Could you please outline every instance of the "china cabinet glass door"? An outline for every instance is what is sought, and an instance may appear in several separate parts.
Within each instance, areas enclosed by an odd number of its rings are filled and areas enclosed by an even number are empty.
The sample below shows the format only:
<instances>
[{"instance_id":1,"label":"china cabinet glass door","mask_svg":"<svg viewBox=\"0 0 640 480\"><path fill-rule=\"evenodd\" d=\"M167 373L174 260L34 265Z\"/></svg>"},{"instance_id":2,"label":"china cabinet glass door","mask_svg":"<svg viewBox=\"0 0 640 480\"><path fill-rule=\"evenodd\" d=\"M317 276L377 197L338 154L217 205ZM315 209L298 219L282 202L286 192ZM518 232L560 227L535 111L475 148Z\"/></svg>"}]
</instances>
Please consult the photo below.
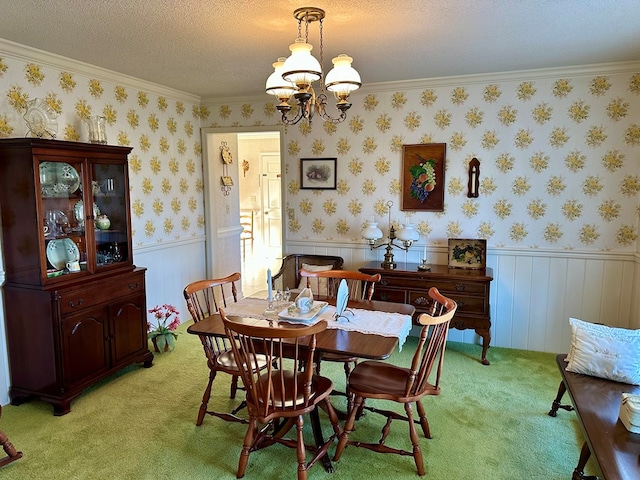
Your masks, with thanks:
<instances>
[{"instance_id":1,"label":"china cabinet glass door","mask_svg":"<svg viewBox=\"0 0 640 480\"><path fill-rule=\"evenodd\" d=\"M126 164L109 164L91 163L92 195L94 204L95 228L95 246L96 264L98 268L103 268L116 263L130 261L129 244L128 240L129 236L127 216L126 187L125 173Z\"/></svg>"},{"instance_id":2,"label":"china cabinet glass door","mask_svg":"<svg viewBox=\"0 0 640 480\"><path fill-rule=\"evenodd\" d=\"M78 274L87 269L87 239L85 227L85 217L83 207L84 174L82 162L65 162L58 159L44 157L38 162L40 183L40 198L42 217L42 234L44 238L44 245L46 261L46 278L54 278L66 275Z\"/></svg>"}]
</instances>

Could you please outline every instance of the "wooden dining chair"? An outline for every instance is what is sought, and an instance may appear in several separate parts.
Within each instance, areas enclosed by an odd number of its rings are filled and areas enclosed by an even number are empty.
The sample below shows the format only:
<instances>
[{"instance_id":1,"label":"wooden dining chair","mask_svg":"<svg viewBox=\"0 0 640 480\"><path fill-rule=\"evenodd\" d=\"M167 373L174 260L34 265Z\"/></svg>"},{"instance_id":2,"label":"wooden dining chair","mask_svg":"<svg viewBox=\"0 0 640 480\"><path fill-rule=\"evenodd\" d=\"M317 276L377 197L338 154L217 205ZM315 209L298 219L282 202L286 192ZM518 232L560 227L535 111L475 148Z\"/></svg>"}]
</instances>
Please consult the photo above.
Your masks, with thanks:
<instances>
[{"instance_id":1,"label":"wooden dining chair","mask_svg":"<svg viewBox=\"0 0 640 480\"><path fill-rule=\"evenodd\" d=\"M380 281L381 274L370 275L358 271L342 270L312 271L301 269L300 274L301 278L306 278L307 282L307 288L311 288L315 298L319 299L328 298L336 298L338 289L343 278L346 282L350 299L372 300L376 283ZM358 358L328 352L318 356L317 370L320 374L321 362L326 361L343 363L345 374L346 384L348 384L348 379L351 371L357 364ZM346 393L334 390L335 394L347 395L349 409L351 406L352 397Z\"/></svg>"},{"instance_id":2,"label":"wooden dining chair","mask_svg":"<svg viewBox=\"0 0 640 480\"><path fill-rule=\"evenodd\" d=\"M297 449L297 480L307 480L307 472L316 461L326 455L329 447L341 432L336 414L328 398L333 386L330 379L315 374L313 360L316 344L316 334L326 329L327 323L322 321L310 326L305 325L273 326L240 323L227 318L221 308L220 313L228 338L232 340L232 349L246 389L247 408L250 418L238 464L237 479L244 476L250 453L276 443ZM325 442L319 429L318 405L327 411L334 433ZM316 446L305 445L303 434L304 414L311 414ZM268 364L264 372L259 371L259 357L264 354ZM297 430L295 439L285 437L294 424ZM312 459L306 461L306 449L313 452ZM267 424L267 428L258 428L262 424Z\"/></svg>"},{"instance_id":3,"label":"wooden dining chair","mask_svg":"<svg viewBox=\"0 0 640 480\"><path fill-rule=\"evenodd\" d=\"M240 373L235 362L230 345L226 337L216 337L199 335L207 361L210 372L207 386L203 395L197 418L196 425L201 425L206 414L212 415L228 421L247 423L248 422L235 414L245 406L244 400L230 413L220 413L213 410L208 410L208 403L210 399L213 382L218 372L223 372L232 376L230 391L230 398L234 399L237 392ZM236 282L240 282L241 274L237 272L223 278L200 280L186 286L183 293L191 316L196 323L209 316L218 312L221 307L226 307L228 302L237 302L237 291Z\"/></svg>"},{"instance_id":4,"label":"wooden dining chair","mask_svg":"<svg viewBox=\"0 0 640 480\"><path fill-rule=\"evenodd\" d=\"M430 301L429 314L421 314L418 318L418 322L423 325L416 350L410 367L406 368L379 361L367 361L359 363L350 374L349 381L349 390L354 396L354 404L349 413L335 453L334 460L339 460L347 444L365 448L380 453L393 453L403 455L412 455L419 475L425 475L423 459L412 411L412 403L416 404L420 424L425 438L431 438L430 428L421 399L427 395L440 395L440 380L444 358L445 345L450 322L457 308L456 302L440 294L433 286L429 291ZM349 437L354 428L355 421L363 409L381 414L387 418L379 443L367 443L359 441L350 441ZM411 452L386 445L385 441L390 431L392 420L408 421L410 439L413 447ZM390 400L404 405L405 415L364 405L364 399ZM435 378L430 380L430 376L435 366Z\"/></svg>"},{"instance_id":5,"label":"wooden dining chair","mask_svg":"<svg viewBox=\"0 0 640 480\"><path fill-rule=\"evenodd\" d=\"M6 434L0 429L0 446L1 444L5 454L5 456L0 459L0 467L1 467L21 458L23 456L22 452L17 451L13 444L9 440ZM0 416L1 414L2 408L0 405Z\"/></svg>"}]
</instances>

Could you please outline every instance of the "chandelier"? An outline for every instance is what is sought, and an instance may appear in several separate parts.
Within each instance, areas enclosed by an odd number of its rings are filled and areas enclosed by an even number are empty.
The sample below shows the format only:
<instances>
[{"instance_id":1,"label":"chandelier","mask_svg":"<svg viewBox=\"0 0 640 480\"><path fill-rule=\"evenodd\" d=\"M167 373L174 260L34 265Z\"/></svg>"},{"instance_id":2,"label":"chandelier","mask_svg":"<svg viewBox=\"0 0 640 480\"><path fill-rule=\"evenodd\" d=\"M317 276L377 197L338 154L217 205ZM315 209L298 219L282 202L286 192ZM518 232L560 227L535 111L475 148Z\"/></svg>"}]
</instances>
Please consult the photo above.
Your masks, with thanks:
<instances>
[{"instance_id":1,"label":"chandelier","mask_svg":"<svg viewBox=\"0 0 640 480\"><path fill-rule=\"evenodd\" d=\"M273 95L281 102L276 107L282 114L282 122L288 125L294 125L304 118L310 122L315 114L334 124L340 123L346 119L346 111L352 106L348 101L349 94L361 86L360 74L351 65L353 59L347 55L341 54L331 60L334 66L323 79L322 67L323 57L323 20L325 16L324 10L314 7L303 7L295 10L293 14L298 22L298 37L290 47L291 55L286 59L282 57L273 63L274 71L266 80L266 93ZM320 46L320 62L311 53L313 46L308 42L309 25L315 21L319 22ZM327 98L325 91L332 92L337 100L336 106L340 113L338 117L332 117L326 112ZM286 116L292 108L291 101L297 102L298 110L293 119ZM316 95L312 84L320 79L320 92ZM304 23L304 39L302 33Z\"/></svg>"},{"instance_id":2,"label":"chandelier","mask_svg":"<svg viewBox=\"0 0 640 480\"><path fill-rule=\"evenodd\" d=\"M377 223L372 218L363 229L361 233L362 237L368 242L371 250L382 247L385 247L386 252L384 256L384 260L381 264L382 269L395 269L397 265L394 260L393 247L398 248L404 251L408 251L412 244L419 239L419 234L415 229L413 225L407 221L403 227L397 232L391 221L391 211L392 201L387 202L389 230L386 242L377 244L377 241L383 237L382 231L377 227ZM396 244L395 239L401 240L402 244ZM423 262L425 264L426 258Z\"/></svg>"}]
</instances>

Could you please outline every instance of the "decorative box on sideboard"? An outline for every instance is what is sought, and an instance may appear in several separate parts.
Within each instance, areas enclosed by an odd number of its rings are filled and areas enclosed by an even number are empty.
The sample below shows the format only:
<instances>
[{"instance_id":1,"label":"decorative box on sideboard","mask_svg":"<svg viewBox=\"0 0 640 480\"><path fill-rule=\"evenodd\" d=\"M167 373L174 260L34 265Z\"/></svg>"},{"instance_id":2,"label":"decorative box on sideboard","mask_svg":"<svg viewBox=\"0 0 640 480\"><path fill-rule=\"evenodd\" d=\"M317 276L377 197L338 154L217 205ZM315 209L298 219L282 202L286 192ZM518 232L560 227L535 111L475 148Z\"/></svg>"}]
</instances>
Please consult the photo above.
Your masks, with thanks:
<instances>
[{"instance_id":1,"label":"decorative box on sideboard","mask_svg":"<svg viewBox=\"0 0 640 480\"><path fill-rule=\"evenodd\" d=\"M459 306L450 326L460 330L473 329L482 339L481 363L489 365L486 355L491 339L490 328L491 324L489 303L490 283L493 279L493 272L492 268L478 269L468 269L450 268L446 265L429 265L430 271L418 270L418 264L406 263L398 263L396 269L383 269L378 261L369 263L358 270L368 274L381 274L381 280L376 286L373 299L410 304L415 307L414 322L421 313L427 313L429 287L436 287L442 294L455 300Z\"/></svg>"}]
</instances>

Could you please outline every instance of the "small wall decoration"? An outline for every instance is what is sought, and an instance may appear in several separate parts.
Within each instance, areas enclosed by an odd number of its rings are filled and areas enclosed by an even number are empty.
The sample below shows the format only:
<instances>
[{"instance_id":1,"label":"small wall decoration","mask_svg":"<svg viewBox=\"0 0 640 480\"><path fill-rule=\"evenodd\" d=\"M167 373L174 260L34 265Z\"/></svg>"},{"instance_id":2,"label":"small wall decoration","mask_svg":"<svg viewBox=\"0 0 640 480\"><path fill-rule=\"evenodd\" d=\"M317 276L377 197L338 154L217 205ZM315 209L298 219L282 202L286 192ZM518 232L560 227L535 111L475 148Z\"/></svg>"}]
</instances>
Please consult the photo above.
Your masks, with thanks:
<instances>
[{"instance_id":1,"label":"small wall decoration","mask_svg":"<svg viewBox=\"0 0 640 480\"><path fill-rule=\"evenodd\" d=\"M250 166L249 162L246 159L242 161L243 177L246 177L246 172L249 170Z\"/></svg>"},{"instance_id":2,"label":"small wall decoration","mask_svg":"<svg viewBox=\"0 0 640 480\"><path fill-rule=\"evenodd\" d=\"M445 183L444 178L446 154L446 143L441 143L428 144L403 145L402 172L402 200L401 211L444 211L444 197Z\"/></svg>"},{"instance_id":3,"label":"small wall decoration","mask_svg":"<svg viewBox=\"0 0 640 480\"><path fill-rule=\"evenodd\" d=\"M486 239L448 239L448 264L449 268L480 269L486 268Z\"/></svg>"},{"instance_id":4,"label":"small wall decoration","mask_svg":"<svg viewBox=\"0 0 640 480\"><path fill-rule=\"evenodd\" d=\"M473 158L469 163L468 174L468 198L477 198L479 195L478 191L479 189L480 163L477 158Z\"/></svg>"},{"instance_id":5,"label":"small wall decoration","mask_svg":"<svg viewBox=\"0 0 640 480\"><path fill-rule=\"evenodd\" d=\"M301 172L300 189L331 189L335 190L337 188L336 171L337 158L301 158Z\"/></svg>"},{"instance_id":6,"label":"small wall decoration","mask_svg":"<svg viewBox=\"0 0 640 480\"><path fill-rule=\"evenodd\" d=\"M233 158L230 150L226 142L222 141L219 148L221 152L221 158L223 166L223 174L221 177L221 189L224 195L228 196L233 185L233 180L229 173L228 169L228 165L233 162Z\"/></svg>"}]
</instances>

